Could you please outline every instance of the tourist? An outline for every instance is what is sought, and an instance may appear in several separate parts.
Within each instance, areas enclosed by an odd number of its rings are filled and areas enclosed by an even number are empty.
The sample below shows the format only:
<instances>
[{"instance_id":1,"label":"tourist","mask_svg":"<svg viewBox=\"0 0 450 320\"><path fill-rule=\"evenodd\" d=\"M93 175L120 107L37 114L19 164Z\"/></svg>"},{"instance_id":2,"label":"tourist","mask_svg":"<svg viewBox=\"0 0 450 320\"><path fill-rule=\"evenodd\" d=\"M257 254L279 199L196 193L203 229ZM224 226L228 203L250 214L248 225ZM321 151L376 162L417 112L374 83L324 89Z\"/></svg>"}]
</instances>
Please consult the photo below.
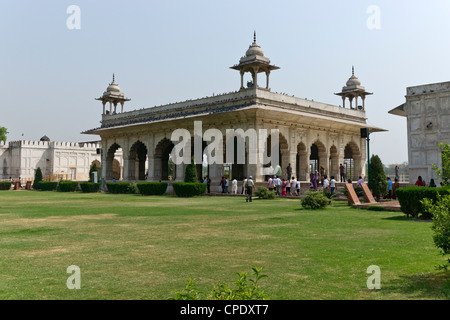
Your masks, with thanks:
<instances>
[{"instance_id":1,"label":"tourist","mask_svg":"<svg viewBox=\"0 0 450 320\"><path fill-rule=\"evenodd\" d=\"M274 190L275 186L274 181L275 180L271 178L273 177L269 177L267 187L270 190Z\"/></svg>"},{"instance_id":2,"label":"tourist","mask_svg":"<svg viewBox=\"0 0 450 320\"><path fill-rule=\"evenodd\" d=\"M229 185L229 181L227 177L225 177L225 184L224 182L225 186L225 193L227 193L228 195L229 191L228 189Z\"/></svg>"},{"instance_id":3,"label":"tourist","mask_svg":"<svg viewBox=\"0 0 450 320\"><path fill-rule=\"evenodd\" d=\"M291 163L289 163L287 168L286 169L287 177L287 181L290 181L292 173L292 170Z\"/></svg>"},{"instance_id":4,"label":"tourist","mask_svg":"<svg viewBox=\"0 0 450 320\"><path fill-rule=\"evenodd\" d=\"M424 186L424 184L421 176L418 176L418 180L416 181L415 186Z\"/></svg>"},{"instance_id":5,"label":"tourist","mask_svg":"<svg viewBox=\"0 0 450 320\"><path fill-rule=\"evenodd\" d=\"M296 189L297 187L297 195L300 196L301 187L300 182L300 180L297 180Z\"/></svg>"},{"instance_id":6,"label":"tourist","mask_svg":"<svg viewBox=\"0 0 450 320\"><path fill-rule=\"evenodd\" d=\"M397 166L395 166L395 179L399 180L399 167Z\"/></svg>"},{"instance_id":7,"label":"tourist","mask_svg":"<svg viewBox=\"0 0 450 320\"><path fill-rule=\"evenodd\" d=\"M393 183L391 179L389 178L391 177L387 177L388 185L388 198L391 199L392 199Z\"/></svg>"},{"instance_id":8,"label":"tourist","mask_svg":"<svg viewBox=\"0 0 450 320\"><path fill-rule=\"evenodd\" d=\"M281 188L282 196L286 196L287 192L286 194L287 184L284 178L282 179Z\"/></svg>"},{"instance_id":9,"label":"tourist","mask_svg":"<svg viewBox=\"0 0 450 320\"><path fill-rule=\"evenodd\" d=\"M276 195L281 196L281 179L277 176L276 175L275 181Z\"/></svg>"},{"instance_id":10,"label":"tourist","mask_svg":"<svg viewBox=\"0 0 450 320\"><path fill-rule=\"evenodd\" d=\"M331 194L334 194L336 189L336 181L334 177L335 176L331 176L330 185L330 190Z\"/></svg>"},{"instance_id":11,"label":"tourist","mask_svg":"<svg viewBox=\"0 0 450 320\"><path fill-rule=\"evenodd\" d=\"M324 177L323 184L323 188L324 190L328 190L329 188L329 179L328 181L326 174Z\"/></svg>"},{"instance_id":12,"label":"tourist","mask_svg":"<svg viewBox=\"0 0 450 320\"><path fill-rule=\"evenodd\" d=\"M253 190L255 187L255 185L252 179L252 177L251 175L247 181L246 179L246 191L247 193L246 202L252 202L252 196Z\"/></svg>"},{"instance_id":13,"label":"tourist","mask_svg":"<svg viewBox=\"0 0 450 320\"><path fill-rule=\"evenodd\" d=\"M244 177L242 185L242 192L240 193L245 194L246 194L247 190L246 192L246 187L247 177Z\"/></svg>"},{"instance_id":14,"label":"tourist","mask_svg":"<svg viewBox=\"0 0 450 320\"><path fill-rule=\"evenodd\" d=\"M345 182L345 168L341 163L340 165L340 180L341 182Z\"/></svg>"},{"instance_id":15,"label":"tourist","mask_svg":"<svg viewBox=\"0 0 450 320\"><path fill-rule=\"evenodd\" d=\"M399 179L395 178L395 180L393 186L392 195L394 200L396 200L396 193L395 195L396 190L400 188L399 181L398 183Z\"/></svg>"},{"instance_id":16,"label":"tourist","mask_svg":"<svg viewBox=\"0 0 450 320\"><path fill-rule=\"evenodd\" d=\"M294 194L296 194L297 182L295 177L292 177L291 183L291 187L290 189L291 195Z\"/></svg>"},{"instance_id":17,"label":"tourist","mask_svg":"<svg viewBox=\"0 0 450 320\"><path fill-rule=\"evenodd\" d=\"M436 185L434 179L431 179L430 182L429 186L432 187L436 187Z\"/></svg>"},{"instance_id":18,"label":"tourist","mask_svg":"<svg viewBox=\"0 0 450 320\"><path fill-rule=\"evenodd\" d=\"M234 179L232 181L232 193L237 194L237 181L238 180Z\"/></svg>"},{"instance_id":19,"label":"tourist","mask_svg":"<svg viewBox=\"0 0 450 320\"><path fill-rule=\"evenodd\" d=\"M358 188L362 188L361 183L364 183L364 181L360 175L358 182L357 180L357 184L356 187Z\"/></svg>"},{"instance_id":20,"label":"tourist","mask_svg":"<svg viewBox=\"0 0 450 320\"><path fill-rule=\"evenodd\" d=\"M211 180L208 175L207 177L207 193L210 194Z\"/></svg>"},{"instance_id":21,"label":"tourist","mask_svg":"<svg viewBox=\"0 0 450 320\"><path fill-rule=\"evenodd\" d=\"M287 181L286 179L286 195L291 194L291 182L289 178Z\"/></svg>"},{"instance_id":22,"label":"tourist","mask_svg":"<svg viewBox=\"0 0 450 320\"><path fill-rule=\"evenodd\" d=\"M222 193L225 193L225 177L222 176L220 183L220 185L222 189Z\"/></svg>"}]
</instances>

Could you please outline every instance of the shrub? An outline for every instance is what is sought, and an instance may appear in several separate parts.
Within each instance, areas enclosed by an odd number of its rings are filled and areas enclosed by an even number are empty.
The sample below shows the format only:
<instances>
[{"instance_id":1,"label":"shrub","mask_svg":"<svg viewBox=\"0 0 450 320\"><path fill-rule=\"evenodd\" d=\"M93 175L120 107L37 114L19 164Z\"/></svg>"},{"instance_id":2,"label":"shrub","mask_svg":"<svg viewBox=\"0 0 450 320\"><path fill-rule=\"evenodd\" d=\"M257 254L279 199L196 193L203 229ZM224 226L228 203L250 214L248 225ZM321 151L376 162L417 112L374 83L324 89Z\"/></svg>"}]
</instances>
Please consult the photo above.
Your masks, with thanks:
<instances>
[{"instance_id":1,"label":"shrub","mask_svg":"<svg viewBox=\"0 0 450 320\"><path fill-rule=\"evenodd\" d=\"M368 186L372 193L374 197L378 200L383 197L388 193L388 184L383 165L380 158L376 155L373 155L370 160L369 170L369 175Z\"/></svg>"},{"instance_id":2,"label":"shrub","mask_svg":"<svg viewBox=\"0 0 450 320\"><path fill-rule=\"evenodd\" d=\"M142 195L162 195L166 192L168 184L166 183L150 182L146 182L148 183L137 183L137 187L139 191Z\"/></svg>"},{"instance_id":3,"label":"shrub","mask_svg":"<svg viewBox=\"0 0 450 320\"><path fill-rule=\"evenodd\" d=\"M186 166L185 173L184 182L189 183L197 183L198 181L197 171L196 166L194 161L194 157L192 155L191 159L191 163Z\"/></svg>"},{"instance_id":4,"label":"shrub","mask_svg":"<svg viewBox=\"0 0 450 320\"><path fill-rule=\"evenodd\" d=\"M136 182L132 182L129 184L128 191L127 193L132 194L139 194L140 192L137 186L137 183Z\"/></svg>"},{"instance_id":5,"label":"shrub","mask_svg":"<svg viewBox=\"0 0 450 320\"><path fill-rule=\"evenodd\" d=\"M259 186L255 192L255 195L261 199L274 199L276 198L276 194L275 191L272 191L265 187L261 186Z\"/></svg>"},{"instance_id":6,"label":"shrub","mask_svg":"<svg viewBox=\"0 0 450 320\"><path fill-rule=\"evenodd\" d=\"M386 211L386 208L385 208L381 206L371 205L373 206L369 206L367 209L367 210L372 211Z\"/></svg>"},{"instance_id":7,"label":"shrub","mask_svg":"<svg viewBox=\"0 0 450 320\"><path fill-rule=\"evenodd\" d=\"M61 180L58 185L57 191L62 192L74 192L77 190L78 186L78 182L75 181Z\"/></svg>"},{"instance_id":8,"label":"shrub","mask_svg":"<svg viewBox=\"0 0 450 320\"><path fill-rule=\"evenodd\" d=\"M426 198L436 202L438 193L442 195L450 195L450 188L421 187L417 186L412 187L408 187L397 189L395 193L398 200L400 204L402 212L409 216L410 214L413 218L417 218L420 216L425 219L431 219L432 215L422 203L422 200Z\"/></svg>"},{"instance_id":9,"label":"shrub","mask_svg":"<svg viewBox=\"0 0 450 320\"><path fill-rule=\"evenodd\" d=\"M442 250L441 251L442 255L446 255L450 254L450 214L449 210L450 206L450 195L442 196L439 193L437 196L437 200L433 201L429 199L425 199L421 202L424 207L432 214L433 218L433 224L432 229L434 232L433 239L436 247ZM448 269L450 265L450 257L447 265L440 266L440 268Z\"/></svg>"},{"instance_id":10,"label":"shrub","mask_svg":"<svg viewBox=\"0 0 450 320\"><path fill-rule=\"evenodd\" d=\"M129 193L130 183L122 182L109 182L111 183L107 183L107 189L109 193L116 194L124 194Z\"/></svg>"},{"instance_id":11,"label":"shrub","mask_svg":"<svg viewBox=\"0 0 450 320\"><path fill-rule=\"evenodd\" d=\"M267 294L260 288L259 281L268 276L261 273L263 268L252 267L252 270L254 275L254 279L248 279L248 273L243 272L237 273L238 279L234 282L234 286L218 281L206 299L211 300L264 300ZM174 300L196 300L205 299L201 297L201 293L196 287L192 278L189 279L184 290L178 292L174 291L175 296Z\"/></svg>"},{"instance_id":12,"label":"shrub","mask_svg":"<svg viewBox=\"0 0 450 320\"><path fill-rule=\"evenodd\" d=\"M34 189L39 189L39 184L42 180L43 179L42 172L39 166L36 170L34 179L33 188Z\"/></svg>"},{"instance_id":13,"label":"shrub","mask_svg":"<svg viewBox=\"0 0 450 320\"><path fill-rule=\"evenodd\" d=\"M80 187L83 193L92 193L99 192L100 188L100 183L85 182L81 182L83 183L80 183Z\"/></svg>"},{"instance_id":14,"label":"shrub","mask_svg":"<svg viewBox=\"0 0 450 320\"><path fill-rule=\"evenodd\" d=\"M202 183L192 183L180 182L177 182L173 183L173 188L175 192L175 194L179 197L191 197L201 195L205 193L206 191L206 184Z\"/></svg>"},{"instance_id":15,"label":"shrub","mask_svg":"<svg viewBox=\"0 0 450 320\"><path fill-rule=\"evenodd\" d=\"M324 192L316 191L309 191L305 194L307 195L301 199L301 204L303 208L308 209L320 209L324 208L328 205L331 204L331 200L326 197L323 193Z\"/></svg>"},{"instance_id":16,"label":"shrub","mask_svg":"<svg viewBox=\"0 0 450 320\"><path fill-rule=\"evenodd\" d=\"M11 182L9 181L5 181L7 182L0 182L0 190L10 190L11 188Z\"/></svg>"},{"instance_id":17,"label":"shrub","mask_svg":"<svg viewBox=\"0 0 450 320\"><path fill-rule=\"evenodd\" d=\"M41 181L38 185L38 189L44 191L52 191L56 190L58 186L58 182L54 182Z\"/></svg>"}]
</instances>

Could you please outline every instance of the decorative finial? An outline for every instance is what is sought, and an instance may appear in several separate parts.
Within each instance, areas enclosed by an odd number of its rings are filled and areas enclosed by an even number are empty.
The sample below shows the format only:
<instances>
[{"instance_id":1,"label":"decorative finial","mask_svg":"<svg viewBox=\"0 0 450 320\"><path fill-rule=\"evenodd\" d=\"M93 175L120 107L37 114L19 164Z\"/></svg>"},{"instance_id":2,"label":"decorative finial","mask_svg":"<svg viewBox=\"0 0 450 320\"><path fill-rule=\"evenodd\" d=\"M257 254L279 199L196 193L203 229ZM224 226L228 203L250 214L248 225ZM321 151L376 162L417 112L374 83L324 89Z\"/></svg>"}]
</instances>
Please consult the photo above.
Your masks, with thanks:
<instances>
[{"instance_id":1,"label":"decorative finial","mask_svg":"<svg viewBox=\"0 0 450 320\"><path fill-rule=\"evenodd\" d=\"M354 66L352 66L352 76L354 76Z\"/></svg>"},{"instance_id":2,"label":"decorative finial","mask_svg":"<svg viewBox=\"0 0 450 320\"><path fill-rule=\"evenodd\" d=\"M252 43L256 43L256 31L254 31L254 42Z\"/></svg>"},{"instance_id":3,"label":"decorative finial","mask_svg":"<svg viewBox=\"0 0 450 320\"><path fill-rule=\"evenodd\" d=\"M115 76L113 72L113 79L112 83L115 83Z\"/></svg>"}]
</instances>

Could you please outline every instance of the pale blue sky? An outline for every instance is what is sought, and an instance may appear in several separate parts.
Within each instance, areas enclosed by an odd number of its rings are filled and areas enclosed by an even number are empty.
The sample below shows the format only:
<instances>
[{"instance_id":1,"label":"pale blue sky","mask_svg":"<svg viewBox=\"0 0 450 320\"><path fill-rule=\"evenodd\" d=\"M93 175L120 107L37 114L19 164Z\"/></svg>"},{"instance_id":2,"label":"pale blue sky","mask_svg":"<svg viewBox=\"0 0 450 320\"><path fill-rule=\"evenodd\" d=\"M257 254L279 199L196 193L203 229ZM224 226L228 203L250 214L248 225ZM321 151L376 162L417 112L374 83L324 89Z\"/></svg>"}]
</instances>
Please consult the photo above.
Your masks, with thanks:
<instances>
[{"instance_id":1,"label":"pale blue sky","mask_svg":"<svg viewBox=\"0 0 450 320\"><path fill-rule=\"evenodd\" d=\"M365 88L375 94L366 99L368 123L390 130L372 135L371 153L378 154L385 164L407 161L406 118L389 115L388 111L404 102L406 87L430 83L449 81L450 65L447 61L450 53L450 0L414 1L410 0L276 1L126 1L0 0L0 85L1 107L0 126L6 126L10 132L8 140L37 140L44 134L57 141L86 141L98 138L80 132L99 126L102 108L101 103L94 100L106 89L114 71L118 85L132 101L125 105L126 111L238 90L240 85L239 73L228 68L237 63L252 42L254 29L257 33L257 41L271 61L282 69L272 73L270 87L275 91L337 105L342 103L341 98L333 94L340 91L351 74L352 65ZM70 5L77 5L81 10L80 30L69 30L65 24L69 16L66 11ZM371 30L366 26L370 15L367 10L371 4L380 7L380 30Z\"/></svg>"}]
</instances>

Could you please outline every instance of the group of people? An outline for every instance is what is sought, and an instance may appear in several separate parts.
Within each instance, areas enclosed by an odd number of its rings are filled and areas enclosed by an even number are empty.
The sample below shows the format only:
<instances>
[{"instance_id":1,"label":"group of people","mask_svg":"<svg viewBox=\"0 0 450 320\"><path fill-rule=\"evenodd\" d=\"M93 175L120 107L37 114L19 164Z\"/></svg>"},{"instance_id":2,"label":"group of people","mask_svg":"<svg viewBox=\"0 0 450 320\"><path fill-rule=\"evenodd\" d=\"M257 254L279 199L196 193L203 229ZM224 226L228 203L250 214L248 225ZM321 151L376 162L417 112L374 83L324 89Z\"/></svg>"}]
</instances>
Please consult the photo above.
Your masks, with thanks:
<instances>
[{"instance_id":1,"label":"group of people","mask_svg":"<svg viewBox=\"0 0 450 320\"><path fill-rule=\"evenodd\" d=\"M426 183L421 176L418 176L418 180L416 181L415 186L424 186L425 188L426 184ZM437 187L437 185L435 183L434 179L431 179L429 185L427 186L432 187ZM442 183L441 181L441 185L442 187Z\"/></svg>"},{"instance_id":2,"label":"group of people","mask_svg":"<svg viewBox=\"0 0 450 320\"><path fill-rule=\"evenodd\" d=\"M331 194L334 194L336 190L336 185L337 181L336 181L334 176L331 176L329 180L327 174L321 175L320 176L317 170L310 174L310 190L318 191L319 185L323 185L322 186L324 190L328 190Z\"/></svg>"},{"instance_id":3,"label":"group of people","mask_svg":"<svg viewBox=\"0 0 450 320\"><path fill-rule=\"evenodd\" d=\"M239 192L241 194L247 194L246 201L248 202L252 202L252 197L255 186L252 176L248 177L250 178L245 177L242 182L242 186ZM227 176L222 176L220 183L221 189L222 189L222 193L226 194L230 193L229 189L230 185L230 182ZM238 194L238 181L234 178L231 182L231 194ZM207 194L211 193L211 179L207 175L203 181L207 186Z\"/></svg>"}]
</instances>

